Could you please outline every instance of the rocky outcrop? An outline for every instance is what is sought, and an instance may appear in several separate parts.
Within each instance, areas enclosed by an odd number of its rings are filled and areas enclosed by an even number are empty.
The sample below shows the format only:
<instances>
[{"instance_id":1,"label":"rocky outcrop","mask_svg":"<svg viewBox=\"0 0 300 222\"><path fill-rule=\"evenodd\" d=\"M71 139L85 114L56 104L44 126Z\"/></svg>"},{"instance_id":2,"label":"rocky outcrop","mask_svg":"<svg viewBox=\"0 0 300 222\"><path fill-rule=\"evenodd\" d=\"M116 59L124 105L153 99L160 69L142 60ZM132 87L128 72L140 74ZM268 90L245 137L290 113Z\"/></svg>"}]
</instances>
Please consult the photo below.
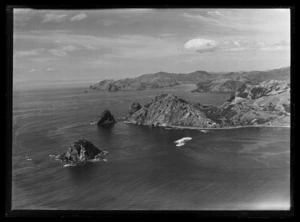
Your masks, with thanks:
<instances>
[{"instance_id":1,"label":"rocky outcrop","mask_svg":"<svg viewBox=\"0 0 300 222\"><path fill-rule=\"evenodd\" d=\"M142 108L140 104L136 102L132 103L129 109L129 114L128 115L130 116L134 113Z\"/></svg>"},{"instance_id":2,"label":"rocky outcrop","mask_svg":"<svg viewBox=\"0 0 300 222\"><path fill-rule=\"evenodd\" d=\"M268 81L255 86L245 84L235 92L231 96L225 103L220 106L194 104L171 94L162 94L156 97L146 104L140 109L133 113L128 115L127 122L140 125L161 126L169 127L173 126L206 128L239 126L254 125L284 125L288 126L290 123L290 86L288 82L280 81Z\"/></svg>"},{"instance_id":3,"label":"rocky outcrop","mask_svg":"<svg viewBox=\"0 0 300 222\"><path fill-rule=\"evenodd\" d=\"M196 84L197 88L191 91L194 92L233 92L235 91L245 84L245 82L241 81L226 79L216 79L218 80L213 80L202 82L200 82Z\"/></svg>"},{"instance_id":4,"label":"rocky outcrop","mask_svg":"<svg viewBox=\"0 0 300 222\"><path fill-rule=\"evenodd\" d=\"M57 156L57 159L59 159L69 164L70 163L75 165L80 164L84 164L86 163L104 159L104 157L107 153L106 151L102 151L96 147L90 142L86 140L78 140L78 141L74 143L62 154Z\"/></svg>"},{"instance_id":5,"label":"rocky outcrop","mask_svg":"<svg viewBox=\"0 0 300 222\"><path fill-rule=\"evenodd\" d=\"M114 123L116 122L114 118L114 117L109 110L104 110L98 118L97 123L97 125L105 125L109 124Z\"/></svg>"},{"instance_id":6,"label":"rocky outcrop","mask_svg":"<svg viewBox=\"0 0 300 222\"><path fill-rule=\"evenodd\" d=\"M256 125L290 125L290 84L285 81L280 81L272 80L270 81L261 83L257 85L249 85L245 84L231 95L227 102L218 107L207 107L201 110L209 117L213 119L222 126Z\"/></svg>"},{"instance_id":7,"label":"rocky outcrop","mask_svg":"<svg viewBox=\"0 0 300 222\"><path fill-rule=\"evenodd\" d=\"M247 85L245 84L232 94L231 97L232 99L236 97L245 98L251 99L251 100L266 96L271 96L278 95L284 93L289 93L290 91L290 83L285 81L272 80L267 82L266 81L261 83L257 85Z\"/></svg>"},{"instance_id":8,"label":"rocky outcrop","mask_svg":"<svg viewBox=\"0 0 300 222\"><path fill-rule=\"evenodd\" d=\"M156 97L151 101L145 105L140 109L128 116L126 122L133 123L138 125L161 126L165 126L163 127L172 126L200 127L214 128L219 126L214 121L206 117L206 115L197 108L197 106L185 100L171 94L163 93Z\"/></svg>"}]
</instances>

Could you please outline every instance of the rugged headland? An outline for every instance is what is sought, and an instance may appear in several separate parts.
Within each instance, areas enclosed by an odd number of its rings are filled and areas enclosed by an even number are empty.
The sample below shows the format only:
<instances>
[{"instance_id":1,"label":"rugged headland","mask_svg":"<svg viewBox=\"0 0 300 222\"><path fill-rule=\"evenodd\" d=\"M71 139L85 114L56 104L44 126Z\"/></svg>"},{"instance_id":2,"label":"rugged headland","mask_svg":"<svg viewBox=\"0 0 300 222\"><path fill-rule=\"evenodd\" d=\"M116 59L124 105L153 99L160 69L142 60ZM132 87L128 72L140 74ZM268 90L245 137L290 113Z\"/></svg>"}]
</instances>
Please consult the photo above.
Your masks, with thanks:
<instances>
[{"instance_id":1,"label":"rugged headland","mask_svg":"<svg viewBox=\"0 0 300 222\"><path fill-rule=\"evenodd\" d=\"M232 92L238 89L242 84L251 84L255 85L264 81L275 80L280 80L289 81L290 77L290 70L289 66L284 68L262 71L240 72L218 73L211 73L204 71L197 71L185 74L179 74L163 72L160 72L152 74L147 74L134 78L129 78L117 80L109 79L100 81L100 82L90 86L89 90L95 91L94 90L114 92L119 91L137 90L154 89L159 88L170 87L182 84L196 84L196 88L192 92Z\"/></svg>"},{"instance_id":2,"label":"rugged headland","mask_svg":"<svg viewBox=\"0 0 300 222\"><path fill-rule=\"evenodd\" d=\"M218 128L238 126L257 125L286 126L290 126L290 84L285 81L272 80L255 85L244 84L239 89L232 93L229 99L220 106L209 105L205 105L198 103L192 103L174 95L164 93L157 96L143 106L132 106L126 120L127 123L131 123L139 125L171 127L186 127L209 128ZM132 107L139 107L133 111Z\"/></svg>"}]
</instances>

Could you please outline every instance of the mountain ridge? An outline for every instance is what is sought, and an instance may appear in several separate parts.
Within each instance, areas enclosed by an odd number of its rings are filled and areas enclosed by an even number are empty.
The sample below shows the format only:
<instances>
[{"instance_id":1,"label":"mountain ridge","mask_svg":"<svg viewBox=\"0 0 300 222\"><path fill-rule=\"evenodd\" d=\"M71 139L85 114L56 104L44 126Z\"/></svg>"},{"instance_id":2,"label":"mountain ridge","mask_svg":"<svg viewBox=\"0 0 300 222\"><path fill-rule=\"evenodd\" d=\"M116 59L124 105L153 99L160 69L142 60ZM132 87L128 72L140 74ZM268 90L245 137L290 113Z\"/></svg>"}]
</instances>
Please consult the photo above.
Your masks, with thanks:
<instances>
[{"instance_id":1,"label":"mountain ridge","mask_svg":"<svg viewBox=\"0 0 300 222\"><path fill-rule=\"evenodd\" d=\"M170 87L182 84L196 84L197 88L192 91L195 92L230 92L235 90L244 83L249 83L256 84L264 81L273 79L276 80L285 80L289 81L290 77L290 67L283 67L283 68L261 71L237 72L228 72L224 74L213 74L209 72L200 70L185 74L181 73L170 73L161 71L153 74L144 74L138 77L121 79L117 80L111 79L106 79L94 84L89 87L90 90L109 91L109 92L133 90L140 90ZM227 78L228 82L220 81ZM231 86L233 85L238 85L235 87Z\"/></svg>"}]
</instances>

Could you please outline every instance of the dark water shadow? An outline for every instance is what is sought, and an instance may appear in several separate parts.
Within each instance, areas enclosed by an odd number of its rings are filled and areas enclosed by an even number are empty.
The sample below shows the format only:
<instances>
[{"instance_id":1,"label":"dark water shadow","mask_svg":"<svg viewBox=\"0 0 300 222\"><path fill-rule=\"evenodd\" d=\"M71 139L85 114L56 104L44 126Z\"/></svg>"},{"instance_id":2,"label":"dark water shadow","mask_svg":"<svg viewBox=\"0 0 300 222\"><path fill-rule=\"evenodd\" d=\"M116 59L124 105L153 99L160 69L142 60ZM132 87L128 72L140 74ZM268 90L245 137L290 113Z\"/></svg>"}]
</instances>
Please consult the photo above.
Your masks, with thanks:
<instances>
[{"instance_id":1,"label":"dark water shadow","mask_svg":"<svg viewBox=\"0 0 300 222\"><path fill-rule=\"evenodd\" d=\"M98 166L102 163L96 163L98 164L92 163L87 163L87 164L70 167L66 168L66 170L70 176L73 182L77 185L83 184L93 179L99 174L100 166Z\"/></svg>"},{"instance_id":2,"label":"dark water shadow","mask_svg":"<svg viewBox=\"0 0 300 222\"><path fill-rule=\"evenodd\" d=\"M112 123L103 125L98 126L97 124L97 131L98 133L101 137L101 141L106 143L110 143L112 141L114 132L115 124L116 123Z\"/></svg>"}]
</instances>

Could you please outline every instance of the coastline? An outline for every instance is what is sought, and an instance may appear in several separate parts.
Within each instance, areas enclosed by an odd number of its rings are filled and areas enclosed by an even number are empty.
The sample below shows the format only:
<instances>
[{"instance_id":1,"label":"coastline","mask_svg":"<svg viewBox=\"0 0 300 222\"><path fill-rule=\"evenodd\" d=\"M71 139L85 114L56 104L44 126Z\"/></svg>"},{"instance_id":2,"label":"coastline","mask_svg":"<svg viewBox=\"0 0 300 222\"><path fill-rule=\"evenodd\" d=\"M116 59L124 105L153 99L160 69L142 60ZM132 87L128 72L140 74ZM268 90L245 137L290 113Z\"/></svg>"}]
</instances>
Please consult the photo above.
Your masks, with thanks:
<instances>
[{"instance_id":1,"label":"coastline","mask_svg":"<svg viewBox=\"0 0 300 222\"><path fill-rule=\"evenodd\" d=\"M194 127L176 126L158 126L156 127L165 128L182 129L202 130L222 130L233 129L246 128L259 127L276 128L289 128L292 126L288 125L286 126L284 125L248 125L244 126L234 126L230 127L212 128L204 128ZM122 121L127 124L131 124L136 125L136 124L126 121ZM141 125L144 126L151 126L149 125Z\"/></svg>"}]
</instances>

